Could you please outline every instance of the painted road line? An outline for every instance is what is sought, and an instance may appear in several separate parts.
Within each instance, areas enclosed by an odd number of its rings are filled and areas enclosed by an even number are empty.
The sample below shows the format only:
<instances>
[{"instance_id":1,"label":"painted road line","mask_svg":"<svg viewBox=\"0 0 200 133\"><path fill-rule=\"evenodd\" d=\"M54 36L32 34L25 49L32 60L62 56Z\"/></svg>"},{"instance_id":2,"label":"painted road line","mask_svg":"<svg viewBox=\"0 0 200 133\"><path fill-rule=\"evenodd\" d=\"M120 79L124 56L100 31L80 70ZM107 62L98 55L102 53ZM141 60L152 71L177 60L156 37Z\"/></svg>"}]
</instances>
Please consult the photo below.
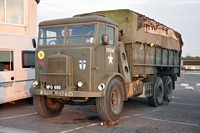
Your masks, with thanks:
<instances>
[{"instance_id":1,"label":"painted road line","mask_svg":"<svg viewBox=\"0 0 200 133\"><path fill-rule=\"evenodd\" d=\"M197 83L196 86L200 86L200 83Z\"/></svg>"},{"instance_id":2,"label":"painted road line","mask_svg":"<svg viewBox=\"0 0 200 133\"><path fill-rule=\"evenodd\" d=\"M153 112L161 111L159 110L161 109L157 109L153 110Z\"/></svg>"},{"instance_id":3,"label":"painted road line","mask_svg":"<svg viewBox=\"0 0 200 133\"><path fill-rule=\"evenodd\" d=\"M121 119L125 119L130 117L132 116L125 116L123 117L119 118Z\"/></svg>"},{"instance_id":4,"label":"painted road line","mask_svg":"<svg viewBox=\"0 0 200 133\"><path fill-rule=\"evenodd\" d=\"M0 118L0 120L12 119L13 118L22 117L32 115L34 115L38 113L37 112L26 114L13 116L2 118Z\"/></svg>"},{"instance_id":5,"label":"painted road line","mask_svg":"<svg viewBox=\"0 0 200 133\"><path fill-rule=\"evenodd\" d=\"M199 104L195 104L185 103L173 102L174 101L170 102L170 104L174 104L184 106L189 106L196 107L200 107L200 105Z\"/></svg>"},{"instance_id":6,"label":"painted road line","mask_svg":"<svg viewBox=\"0 0 200 133\"><path fill-rule=\"evenodd\" d=\"M185 83L181 83L181 86L189 86L189 84Z\"/></svg>"},{"instance_id":7,"label":"painted road line","mask_svg":"<svg viewBox=\"0 0 200 133\"><path fill-rule=\"evenodd\" d=\"M88 125L85 127L90 127L94 126L99 125L99 123L95 123L93 124Z\"/></svg>"},{"instance_id":8,"label":"painted road line","mask_svg":"<svg viewBox=\"0 0 200 133\"><path fill-rule=\"evenodd\" d=\"M180 97L176 97L172 95L172 98L178 98Z\"/></svg>"},{"instance_id":9,"label":"painted road line","mask_svg":"<svg viewBox=\"0 0 200 133\"><path fill-rule=\"evenodd\" d=\"M96 126L102 124L100 123L95 123L85 126L77 127L73 129L71 129L64 131L60 132L63 133L76 132L78 130L91 127ZM119 119L127 119L127 118L140 116L142 114L135 114L131 116L125 116Z\"/></svg>"},{"instance_id":10,"label":"painted road line","mask_svg":"<svg viewBox=\"0 0 200 133\"><path fill-rule=\"evenodd\" d=\"M172 98L176 98L173 96L172 94Z\"/></svg>"},{"instance_id":11,"label":"painted road line","mask_svg":"<svg viewBox=\"0 0 200 133\"><path fill-rule=\"evenodd\" d=\"M186 86L185 89L191 90L195 89L191 86Z\"/></svg>"},{"instance_id":12,"label":"painted road line","mask_svg":"<svg viewBox=\"0 0 200 133\"><path fill-rule=\"evenodd\" d=\"M149 117L147 117L141 116L141 118L152 120L156 121L160 121L164 122L177 124L182 125L191 126L200 127L200 125L191 123L179 122L167 120L160 119Z\"/></svg>"},{"instance_id":13,"label":"painted road line","mask_svg":"<svg viewBox=\"0 0 200 133\"><path fill-rule=\"evenodd\" d=\"M140 116L142 114L135 114L133 115L131 116L133 117Z\"/></svg>"},{"instance_id":14,"label":"painted road line","mask_svg":"<svg viewBox=\"0 0 200 133\"><path fill-rule=\"evenodd\" d=\"M7 127L0 126L0 133L40 133L38 132L28 130L24 130L15 128Z\"/></svg>"},{"instance_id":15,"label":"painted road line","mask_svg":"<svg viewBox=\"0 0 200 133\"><path fill-rule=\"evenodd\" d=\"M84 128L84 126L80 126L82 127L79 127L72 129L60 132L63 133L65 133L72 132L76 130L80 130L80 129Z\"/></svg>"}]
</instances>

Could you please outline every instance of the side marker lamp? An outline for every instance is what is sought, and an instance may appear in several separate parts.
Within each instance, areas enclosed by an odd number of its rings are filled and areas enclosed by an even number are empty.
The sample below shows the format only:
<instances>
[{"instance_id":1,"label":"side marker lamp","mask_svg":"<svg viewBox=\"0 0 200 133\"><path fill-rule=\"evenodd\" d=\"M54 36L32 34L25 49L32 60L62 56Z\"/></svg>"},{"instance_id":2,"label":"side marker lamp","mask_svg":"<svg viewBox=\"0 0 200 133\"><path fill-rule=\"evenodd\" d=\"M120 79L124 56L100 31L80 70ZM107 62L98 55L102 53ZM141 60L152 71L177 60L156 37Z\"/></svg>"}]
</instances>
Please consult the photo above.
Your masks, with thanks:
<instances>
[{"instance_id":1,"label":"side marker lamp","mask_svg":"<svg viewBox=\"0 0 200 133\"><path fill-rule=\"evenodd\" d=\"M106 84L102 83L98 85L98 90L102 91L103 90L105 89L105 85Z\"/></svg>"}]
</instances>

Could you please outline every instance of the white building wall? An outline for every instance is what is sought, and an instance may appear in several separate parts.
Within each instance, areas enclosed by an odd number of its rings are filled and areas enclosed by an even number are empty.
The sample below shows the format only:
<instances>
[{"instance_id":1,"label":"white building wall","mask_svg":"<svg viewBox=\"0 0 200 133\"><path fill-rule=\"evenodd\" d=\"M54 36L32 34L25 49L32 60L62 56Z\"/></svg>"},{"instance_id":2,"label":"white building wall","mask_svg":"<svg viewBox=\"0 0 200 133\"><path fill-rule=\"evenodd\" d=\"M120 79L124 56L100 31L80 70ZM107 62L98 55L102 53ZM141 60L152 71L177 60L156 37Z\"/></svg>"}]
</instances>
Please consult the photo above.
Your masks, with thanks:
<instances>
[{"instance_id":1,"label":"white building wall","mask_svg":"<svg viewBox=\"0 0 200 133\"><path fill-rule=\"evenodd\" d=\"M17 24L12 23L14 24L8 23L12 21L10 20L9 19L7 23L5 19L4 23L2 20L0 23L0 34L8 34L21 35L36 36L37 34L37 2L34 0L23 0L24 2L24 9L23 15L24 13L24 19L20 18L23 16L19 16L19 18L17 19L16 17ZM0 15L1 19L2 17L2 13ZM24 20L23 24L20 23ZM16 8L16 10L21 10L17 8ZM17 17L17 15L15 16ZM19 22L18 20L19 19Z\"/></svg>"}]
</instances>

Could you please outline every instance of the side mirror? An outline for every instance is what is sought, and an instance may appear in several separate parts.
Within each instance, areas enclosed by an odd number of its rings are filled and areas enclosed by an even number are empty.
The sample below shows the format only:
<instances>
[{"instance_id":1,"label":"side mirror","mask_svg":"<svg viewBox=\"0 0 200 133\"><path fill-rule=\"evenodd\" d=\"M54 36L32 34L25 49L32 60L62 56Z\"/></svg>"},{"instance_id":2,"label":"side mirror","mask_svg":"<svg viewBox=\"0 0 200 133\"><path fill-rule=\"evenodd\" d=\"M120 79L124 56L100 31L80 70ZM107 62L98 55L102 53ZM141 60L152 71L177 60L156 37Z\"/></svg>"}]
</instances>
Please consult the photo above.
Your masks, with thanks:
<instances>
[{"instance_id":1,"label":"side mirror","mask_svg":"<svg viewBox=\"0 0 200 133\"><path fill-rule=\"evenodd\" d=\"M33 48L36 48L36 43L35 39L32 39L32 44Z\"/></svg>"},{"instance_id":2,"label":"side mirror","mask_svg":"<svg viewBox=\"0 0 200 133\"><path fill-rule=\"evenodd\" d=\"M104 45L108 45L109 39L108 35L107 34L103 34L105 35L102 35L102 44Z\"/></svg>"},{"instance_id":3,"label":"side mirror","mask_svg":"<svg viewBox=\"0 0 200 133\"><path fill-rule=\"evenodd\" d=\"M119 35L122 36L124 35L124 32L122 28L119 32Z\"/></svg>"}]
</instances>

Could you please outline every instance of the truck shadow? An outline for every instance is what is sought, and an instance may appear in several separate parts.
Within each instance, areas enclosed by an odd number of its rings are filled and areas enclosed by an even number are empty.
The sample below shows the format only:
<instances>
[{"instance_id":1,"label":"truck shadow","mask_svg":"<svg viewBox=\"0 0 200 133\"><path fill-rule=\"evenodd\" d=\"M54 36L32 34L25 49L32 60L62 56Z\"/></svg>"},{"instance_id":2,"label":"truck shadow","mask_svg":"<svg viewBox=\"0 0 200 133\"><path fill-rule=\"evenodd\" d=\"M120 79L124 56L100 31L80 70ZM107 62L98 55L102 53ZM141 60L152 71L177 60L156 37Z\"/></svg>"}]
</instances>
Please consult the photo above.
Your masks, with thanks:
<instances>
[{"instance_id":1,"label":"truck shadow","mask_svg":"<svg viewBox=\"0 0 200 133\"><path fill-rule=\"evenodd\" d=\"M11 109L16 109L16 107L29 106L33 106L33 99L31 96L30 98L20 99L22 100L17 100L12 102L8 102L3 104L0 104L0 111L2 109L6 109L7 110L8 109L13 110Z\"/></svg>"},{"instance_id":2,"label":"truck shadow","mask_svg":"<svg viewBox=\"0 0 200 133\"><path fill-rule=\"evenodd\" d=\"M81 106L65 104L65 106L61 114L57 118L53 118L50 120L54 119L56 122L54 123L61 124L70 124L87 123L98 123L102 122L101 118L99 117L97 112L96 105L89 105ZM122 116L125 115L126 115L127 112L133 111L137 111L137 112L141 110L151 109L153 107L149 106L148 101L147 99L139 98L131 98L124 102L124 105L121 117ZM64 118L68 118L66 119L64 121Z\"/></svg>"}]
</instances>

